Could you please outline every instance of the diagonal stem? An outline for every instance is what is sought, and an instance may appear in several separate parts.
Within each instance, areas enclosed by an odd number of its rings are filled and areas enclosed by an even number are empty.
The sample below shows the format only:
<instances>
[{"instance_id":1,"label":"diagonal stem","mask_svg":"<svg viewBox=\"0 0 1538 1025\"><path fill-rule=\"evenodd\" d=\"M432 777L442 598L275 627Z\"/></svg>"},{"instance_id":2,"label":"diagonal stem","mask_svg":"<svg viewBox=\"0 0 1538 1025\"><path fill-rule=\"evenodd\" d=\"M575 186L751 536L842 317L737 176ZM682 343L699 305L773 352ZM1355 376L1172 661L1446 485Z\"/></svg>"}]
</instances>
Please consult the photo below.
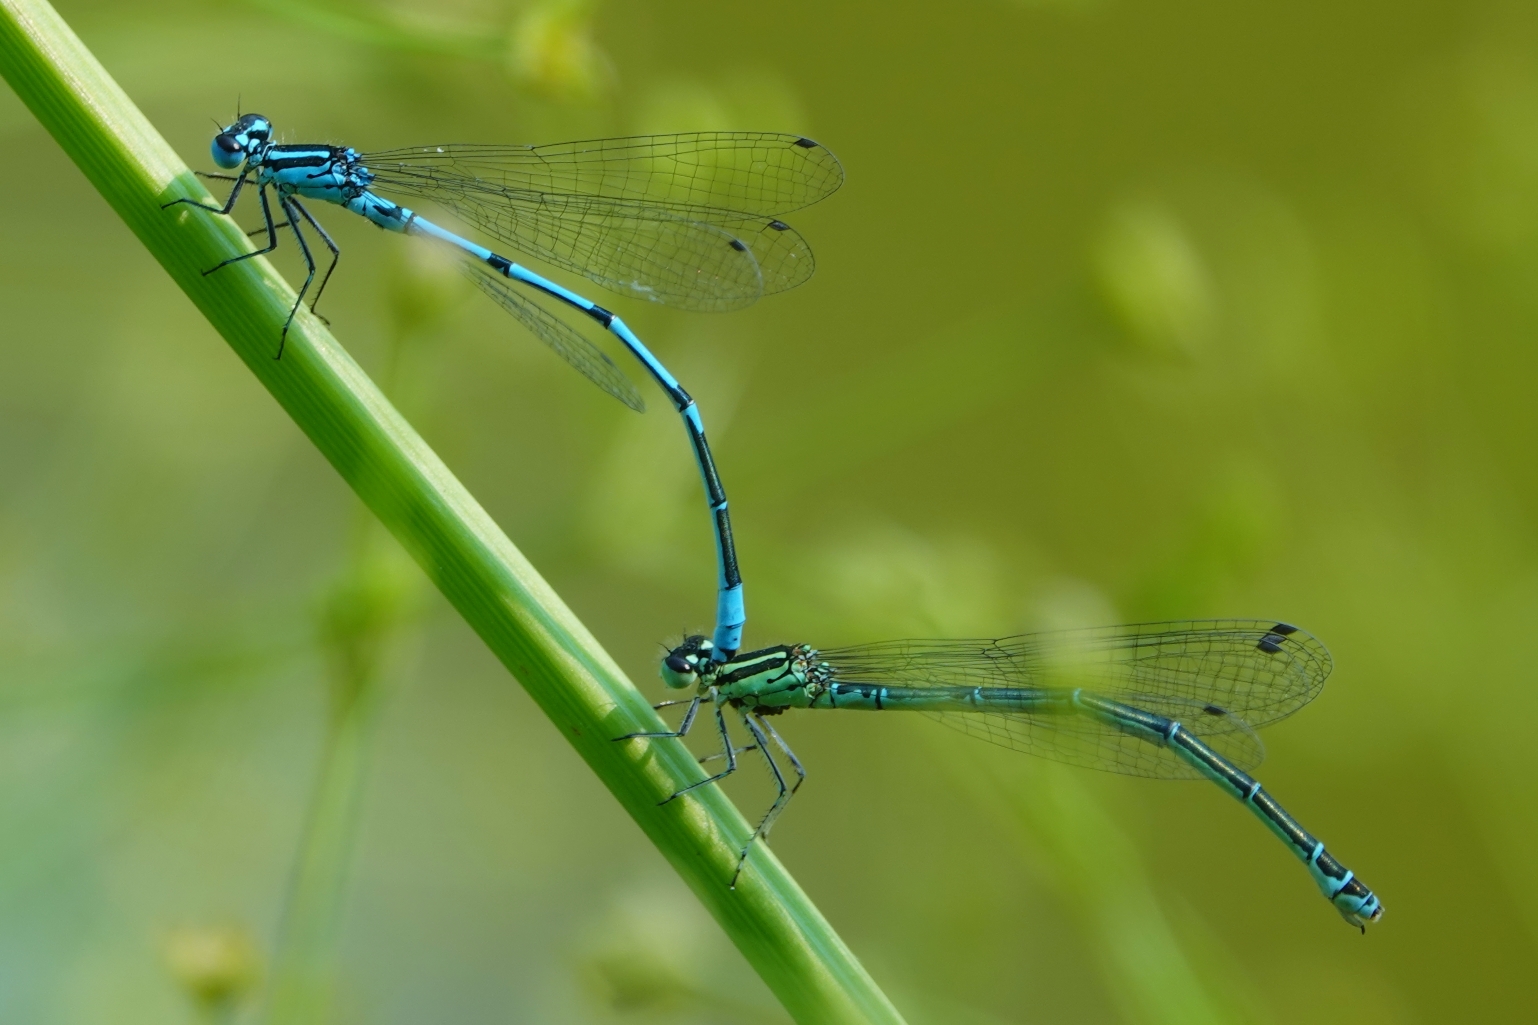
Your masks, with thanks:
<instances>
[{"instance_id":1,"label":"diagonal stem","mask_svg":"<svg viewBox=\"0 0 1538 1025\"><path fill-rule=\"evenodd\" d=\"M160 206L180 197L209 198L203 187L45 0L0 0L0 73L96 188L295 422L522 685L682 877L793 1016L801 1022L900 1022L900 1016L820 913L767 849L756 849L735 892L727 888L736 854L750 832L746 822L719 790L711 786L661 808L657 802L704 775L694 759L677 741L612 743L621 734L662 728L661 721L593 637L318 321L303 310L295 321L283 361L272 360L273 346L295 295L263 258L247 260L205 278L200 270L249 249L249 241L229 219Z\"/></svg>"}]
</instances>

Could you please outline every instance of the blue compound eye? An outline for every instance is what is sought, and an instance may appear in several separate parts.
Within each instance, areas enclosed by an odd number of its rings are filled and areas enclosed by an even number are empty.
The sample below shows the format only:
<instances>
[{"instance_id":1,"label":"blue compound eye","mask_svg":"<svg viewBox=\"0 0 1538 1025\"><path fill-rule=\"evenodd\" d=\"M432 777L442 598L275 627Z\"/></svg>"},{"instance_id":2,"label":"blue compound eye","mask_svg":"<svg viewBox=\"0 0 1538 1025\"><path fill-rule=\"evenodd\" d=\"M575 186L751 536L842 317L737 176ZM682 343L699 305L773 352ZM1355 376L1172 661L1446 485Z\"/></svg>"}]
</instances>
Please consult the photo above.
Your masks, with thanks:
<instances>
[{"instance_id":1,"label":"blue compound eye","mask_svg":"<svg viewBox=\"0 0 1538 1025\"><path fill-rule=\"evenodd\" d=\"M221 133L214 138L211 147L212 159L220 168L233 169L239 166L244 160L246 155L244 147L236 137L229 133Z\"/></svg>"}]
</instances>

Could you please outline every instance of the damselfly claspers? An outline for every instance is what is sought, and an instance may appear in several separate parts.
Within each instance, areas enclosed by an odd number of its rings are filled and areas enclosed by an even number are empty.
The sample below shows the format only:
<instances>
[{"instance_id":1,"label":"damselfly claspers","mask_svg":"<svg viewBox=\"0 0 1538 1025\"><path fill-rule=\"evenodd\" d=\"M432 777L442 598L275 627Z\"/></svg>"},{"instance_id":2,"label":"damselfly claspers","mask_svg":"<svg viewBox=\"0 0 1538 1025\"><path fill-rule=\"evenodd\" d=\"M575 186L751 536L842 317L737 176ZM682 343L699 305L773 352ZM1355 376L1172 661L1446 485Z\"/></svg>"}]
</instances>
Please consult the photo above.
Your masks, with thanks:
<instances>
[{"instance_id":1,"label":"damselfly claspers","mask_svg":"<svg viewBox=\"0 0 1538 1025\"><path fill-rule=\"evenodd\" d=\"M1347 922L1362 929L1382 916L1380 900L1247 774L1265 755L1255 731L1291 714L1318 695L1333 665L1322 643L1295 626L1270 620L1217 620L1142 624L1024 635L988 640L901 640L818 651L805 645L781 645L714 661L707 637L691 636L666 656L660 672L668 687L695 690L693 697L656 706L689 704L677 731L632 734L618 739L684 737L704 701L711 702L723 746L726 769L671 796L666 801L735 772L738 753L756 748L768 762L779 794L742 849L732 886L754 840L763 840L807 773L766 717L794 708L924 712L951 726L1003 746L1082 766L1153 778L1209 778L1248 807L1305 864L1317 885ZM727 728L725 708L735 709L754 742L734 749ZM798 777L791 786L770 751L771 739Z\"/></svg>"},{"instance_id":2,"label":"damselfly claspers","mask_svg":"<svg viewBox=\"0 0 1538 1025\"><path fill-rule=\"evenodd\" d=\"M228 215L246 184L257 186L267 246L224 261L204 274L277 248L277 228L291 228L309 271L281 332L277 354L281 359L286 334L316 276L316 264L300 227L307 223L333 255L310 304L311 313L338 261L339 249L300 199L315 199L344 207L386 230L429 237L468 256L465 267L480 288L576 369L633 409L644 409L640 394L600 348L534 300L540 294L577 309L613 333L657 381L682 417L704 483L716 538L719 589L713 657L725 658L738 649L746 614L727 504L696 403L623 321L607 309L389 200L385 193L427 200L503 243L623 294L690 310L732 310L805 282L815 268L810 248L779 215L819 202L841 186L843 170L829 150L797 134L713 132L623 138L534 146L447 144L366 153L327 144L278 144L268 118L246 113L217 134L211 144L213 161L234 175L209 175L235 183L222 207L186 197L170 202ZM269 201L270 189L285 220L275 223Z\"/></svg>"}]
</instances>

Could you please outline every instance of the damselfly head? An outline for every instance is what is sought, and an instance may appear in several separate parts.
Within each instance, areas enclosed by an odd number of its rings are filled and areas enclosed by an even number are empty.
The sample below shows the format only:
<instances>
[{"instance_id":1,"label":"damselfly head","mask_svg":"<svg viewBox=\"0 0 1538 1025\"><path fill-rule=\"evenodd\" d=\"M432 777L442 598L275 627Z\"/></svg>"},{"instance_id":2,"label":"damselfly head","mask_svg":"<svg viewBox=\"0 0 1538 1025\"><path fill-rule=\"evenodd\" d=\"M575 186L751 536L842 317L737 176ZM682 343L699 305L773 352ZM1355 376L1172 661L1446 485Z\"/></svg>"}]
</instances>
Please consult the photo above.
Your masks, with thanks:
<instances>
[{"instance_id":1,"label":"damselfly head","mask_svg":"<svg viewBox=\"0 0 1538 1025\"><path fill-rule=\"evenodd\" d=\"M272 130L270 122L260 114L248 114L240 117L216 136L211 145L212 158L219 167L227 169L237 168L254 153L262 149L270 139Z\"/></svg>"},{"instance_id":2,"label":"damselfly head","mask_svg":"<svg viewBox=\"0 0 1538 1025\"><path fill-rule=\"evenodd\" d=\"M663 659L660 674L667 687L675 689L695 688L700 683L701 667L709 663L713 645L710 639L701 635L692 635L687 637Z\"/></svg>"}]
</instances>

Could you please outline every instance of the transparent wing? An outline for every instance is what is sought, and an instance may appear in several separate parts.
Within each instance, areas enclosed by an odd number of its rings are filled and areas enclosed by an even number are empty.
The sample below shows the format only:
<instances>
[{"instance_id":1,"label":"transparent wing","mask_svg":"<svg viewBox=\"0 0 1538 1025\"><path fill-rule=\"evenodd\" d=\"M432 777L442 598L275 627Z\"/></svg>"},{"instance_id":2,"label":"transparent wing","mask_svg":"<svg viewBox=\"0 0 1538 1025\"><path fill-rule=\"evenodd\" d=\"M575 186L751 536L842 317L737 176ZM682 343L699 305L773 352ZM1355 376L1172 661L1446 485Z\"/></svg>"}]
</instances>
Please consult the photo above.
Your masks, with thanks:
<instances>
[{"instance_id":1,"label":"transparent wing","mask_svg":"<svg viewBox=\"0 0 1538 1025\"><path fill-rule=\"evenodd\" d=\"M843 183L843 170L835 156L820 144L790 133L706 132L593 140L543 145L508 146L458 143L380 151L364 155L364 164L377 173L440 175L446 173L512 194L581 196L670 211L689 219L713 220L709 213L727 213L766 219L806 207L830 196Z\"/></svg>"},{"instance_id":2,"label":"transparent wing","mask_svg":"<svg viewBox=\"0 0 1538 1025\"><path fill-rule=\"evenodd\" d=\"M478 192L445 190L434 196L425 189L419 193L452 210L456 216L516 250L585 277L617 293L690 310L722 311L747 307L764 293L762 274L751 247L727 229L715 225L663 216L654 212L623 207L609 201L577 197L539 197L531 201L512 201Z\"/></svg>"},{"instance_id":3,"label":"transparent wing","mask_svg":"<svg viewBox=\"0 0 1538 1025\"><path fill-rule=\"evenodd\" d=\"M747 245L758 266L763 295L775 294L798 286L811 277L815 268L815 262L809 246L796 230L781 220L766 220L728 222L723 225L733 236Z\"/></svg>"},{"instance_id":4,"label":"transparent wing","mask_svg":"<svg viewBox=\"0 0 1538 1025\"><path fill-rule=\"evenodd\" d=\"M1147 738L1123 732L1108 724L1079 714L1033 715L998 712L975 713L933 712L925 714L952 728L1003 747L1079 766L1130 775L1170 779L1204 779L1201 773L1166 746ZM1251 727L1241 719L1214 707L1168 697L1125 695L1125 704L1175 720L1246 772L1255 769L1264 759L1264 745Z\"/></svg>"},{"instance_id":5,"label":"transparent wing","mask_svg":"<svg viewBox=\"0 0 1538 1025\"><path fill-rule=\"evenodd\" d=\"M1158 695L1221 708L1259 728L1291 714L1318 695L1333 665L1326 647L1305 631L1275 620L1209 620L1139 624L1021 635L991 640L902 640L821 651L821 657L836 667L839 680L922 686L994 686L1060 688L1082 687L1118 701L1129 695Z\"/></svg>"},{"instance_id":6,"label":"transparent wing","mask_svg":"<svg viewBox=\"0 0 1538 1025\"><path fill-rule=\"evenodd\" d=\"M363 159L380 191L428 199L514 249L584 276L616 292L691 310L731 310L749 305L763 294L783 291L808 279L814 265L805 239L774 215L823 199L843 181L838 161L821 146L796 136L755 133L700 133L521 147L450 144L367 154Z\"/></svg>"},{"instance_id":7,"label":"transparent wing","mask_svg":"<svg viewBox=\"0 0 1538 1025\"><path fill-rule=\"evenodd\" d=\"M465 261L462 265L468 276L487 294L562 358L601 388L638 412L645 409L644 401L633 384L598 346L514 288L504 279L477 263Z\"/></svg>"},{"instance_id":8,"label":"transparent wing","mask_svg":"<svg viewBox=\"0 0 1538 1025\"><path fill-rule=\"evenodd\" d=\"M1333 665L1327 650L1312 635L1276 620L1217 620L1144 624L1025 635L989 640L903 640L820 651L818 657L832 667L838 682L927 688L1021 688L1060 693L1077 688L1178 721L1243 769L1259 765L1264 750L1253 730L1291 714L1318 694ZM1047 703L1031 711L930 712L943 723L996 744L1074 764L1128 774L1191 779L1200 774L1167 748L1091 716L1072 712L1067 702Z\"/></svg>"}]
</instances>

